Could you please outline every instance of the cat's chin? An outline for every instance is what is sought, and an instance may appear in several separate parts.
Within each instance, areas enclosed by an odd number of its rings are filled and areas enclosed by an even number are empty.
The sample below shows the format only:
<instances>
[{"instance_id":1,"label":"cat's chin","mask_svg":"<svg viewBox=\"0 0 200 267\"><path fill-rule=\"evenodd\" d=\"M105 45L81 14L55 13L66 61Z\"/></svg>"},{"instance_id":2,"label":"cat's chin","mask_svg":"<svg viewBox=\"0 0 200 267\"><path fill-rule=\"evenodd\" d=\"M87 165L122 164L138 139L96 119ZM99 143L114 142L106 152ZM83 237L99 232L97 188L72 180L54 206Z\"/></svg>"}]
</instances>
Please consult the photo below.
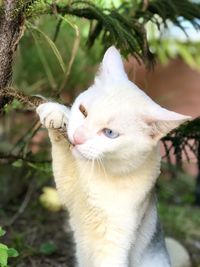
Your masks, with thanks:
<instances>
[{"instance_id":1,"label":"cat's chin","mask_svg":"<svg viewBox=\"0 0 200 267\"><path fill-rule=\"evenodd\" d=\"M77 159L84 159L84 157L77 148L78 147L74 146L72 148L71 146L71 151L73 156Z\"/></svg>"},{"instance_id":2,"label":"cat's chin","mask_svg":"<svg viewBox=\"0 0 200 267\"><path fill-rule=\"evenodd\" d=\"M74 157L79 160L93 160L95 159L91 156L85 154L80 151L77 146L73 146L72 148L71 146L71 150Z\"/></svg>"}]
</instances>

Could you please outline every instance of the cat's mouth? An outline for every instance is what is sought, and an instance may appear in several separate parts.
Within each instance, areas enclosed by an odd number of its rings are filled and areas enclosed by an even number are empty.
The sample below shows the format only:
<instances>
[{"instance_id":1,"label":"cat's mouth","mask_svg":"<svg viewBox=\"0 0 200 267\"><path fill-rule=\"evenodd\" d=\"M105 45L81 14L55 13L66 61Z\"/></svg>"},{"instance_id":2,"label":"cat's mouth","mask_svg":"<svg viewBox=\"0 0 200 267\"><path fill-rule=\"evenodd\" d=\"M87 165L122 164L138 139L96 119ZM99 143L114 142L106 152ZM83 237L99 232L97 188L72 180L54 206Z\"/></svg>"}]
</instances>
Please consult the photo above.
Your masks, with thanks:
<instances>
[{"instance_id":1,"label":"cat's mouth","mask_svg":"<svg viewBox=\"0 0 200 267\"><path fill-rule=\"evenodd\" d=\"M69 147L71 151L75 158L80 159L81 159L85 158L82 154L77 147L77 145L76 145L71 142L70 141Z\"/></svg>"},{"instance_id":2,"label":"cat's mouth","mask_svg":"<svg viewBox=\"0 0 200 267\"><path fill-rule=\"evenodd\" d=\"M72 142L70 145L70 149L72 153L76 159L91 160L96 160L98 156L94 154L91 150L86 149L82 149L79 145L74 145Z\"/></svg>"}]
</instances>

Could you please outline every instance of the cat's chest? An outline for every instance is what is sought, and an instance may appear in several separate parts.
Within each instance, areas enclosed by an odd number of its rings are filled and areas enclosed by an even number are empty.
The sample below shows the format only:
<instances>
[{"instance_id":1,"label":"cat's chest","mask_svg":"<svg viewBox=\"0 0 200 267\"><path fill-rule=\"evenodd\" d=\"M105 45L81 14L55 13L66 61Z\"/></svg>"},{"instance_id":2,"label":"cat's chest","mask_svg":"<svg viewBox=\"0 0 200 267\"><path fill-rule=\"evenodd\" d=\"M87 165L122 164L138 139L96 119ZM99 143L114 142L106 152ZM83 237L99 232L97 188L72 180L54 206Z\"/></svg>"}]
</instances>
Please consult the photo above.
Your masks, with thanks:
<instances>
[{"instance_id":1,"label":"cat's chest","mask_svg":"<svg viewBox=\"0 0 200 267\"><path fill-rule=\"evenodd\" d=\"M140 201L142 197L143 190L146 186L142 187L137 183L132 179L128 177L124 177L120 179L117 177L109 177L109 176L99 172L94 172L92 176L88 178L87 174L86 176L82 175L79 179L80 183L78 184L81 194L83 194L85 201L87 201L89 206L90 205L103 210L108 213L114 215L119 213L126 216L126 213L130 214L138 206ZM141 188L143 189L141 193Z\"/></svg>"}]
</instances>

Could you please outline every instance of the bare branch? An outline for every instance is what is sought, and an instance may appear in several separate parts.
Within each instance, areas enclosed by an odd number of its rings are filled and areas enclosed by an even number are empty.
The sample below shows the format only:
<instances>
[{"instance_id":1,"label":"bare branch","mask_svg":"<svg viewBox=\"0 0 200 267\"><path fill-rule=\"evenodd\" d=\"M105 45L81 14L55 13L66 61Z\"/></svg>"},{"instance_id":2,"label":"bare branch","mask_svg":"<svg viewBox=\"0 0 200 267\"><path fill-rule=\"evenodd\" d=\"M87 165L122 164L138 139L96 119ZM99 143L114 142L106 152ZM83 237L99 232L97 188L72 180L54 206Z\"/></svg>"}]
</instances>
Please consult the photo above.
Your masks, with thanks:
<instances>
[{"instance_id":1,"label":"bare branch","mask_svg":"<svg viewBox=\"0 0 200 267\"><path fill-rule=\"evenodd\" d=\"M41 96L29 96L20 91L19 91L12 87L6 87L8 88L1 89L0 92L0 99L2 98L6 98L11 100L9 102L15 99L27 106L33 108L35 108L41 104L45 102L47 102L47 100ZM0 105L0 109L2 108Z\"/></svg>"}]
</instances>

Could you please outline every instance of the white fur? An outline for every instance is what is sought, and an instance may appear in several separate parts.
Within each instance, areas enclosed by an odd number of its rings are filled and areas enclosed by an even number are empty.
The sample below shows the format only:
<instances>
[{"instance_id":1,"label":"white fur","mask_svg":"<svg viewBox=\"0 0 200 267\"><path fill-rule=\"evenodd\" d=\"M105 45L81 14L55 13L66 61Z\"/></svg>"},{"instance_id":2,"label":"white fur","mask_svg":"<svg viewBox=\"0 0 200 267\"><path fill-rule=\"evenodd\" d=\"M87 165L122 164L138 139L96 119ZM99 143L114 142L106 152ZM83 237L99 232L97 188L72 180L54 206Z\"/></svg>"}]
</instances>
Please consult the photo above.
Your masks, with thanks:
<instances>
[{"instance_id":1,"label":"white fur","mask_svg":"<svg viewBox=\"0 0 200 267\"><path fill-rule=\"evenodd\" d=\"M54 103L41 104L37 111L44 126L48 128L52 146L53 167L56 184L62 201L70 211L71 225L73 229L77 246L77 259L79 267L169 267L168 259L162 249L156 252L147 249L156 230L157 214L152 191L156 180L159 174L160 158L158 151L158 142L160 138L183 122L189 119L189 117L165 110L155 103L134 84L129 81L125 73L120 55L115 48L111 47L105 54L99 75L95 78L95 83L86 91L78 96L70 110L61 105ZM75 145L70 148L69 143L59 132L51 128L64 128L68 122L67 130L70 143ZM103 129L110 128L119 134L119 137L111 139L105 136ZM84 116L79 109L80 105L85 106L88 116ZM80 144L75 144L75 135L85 140Z\"/></svg>"}]
</instances>

